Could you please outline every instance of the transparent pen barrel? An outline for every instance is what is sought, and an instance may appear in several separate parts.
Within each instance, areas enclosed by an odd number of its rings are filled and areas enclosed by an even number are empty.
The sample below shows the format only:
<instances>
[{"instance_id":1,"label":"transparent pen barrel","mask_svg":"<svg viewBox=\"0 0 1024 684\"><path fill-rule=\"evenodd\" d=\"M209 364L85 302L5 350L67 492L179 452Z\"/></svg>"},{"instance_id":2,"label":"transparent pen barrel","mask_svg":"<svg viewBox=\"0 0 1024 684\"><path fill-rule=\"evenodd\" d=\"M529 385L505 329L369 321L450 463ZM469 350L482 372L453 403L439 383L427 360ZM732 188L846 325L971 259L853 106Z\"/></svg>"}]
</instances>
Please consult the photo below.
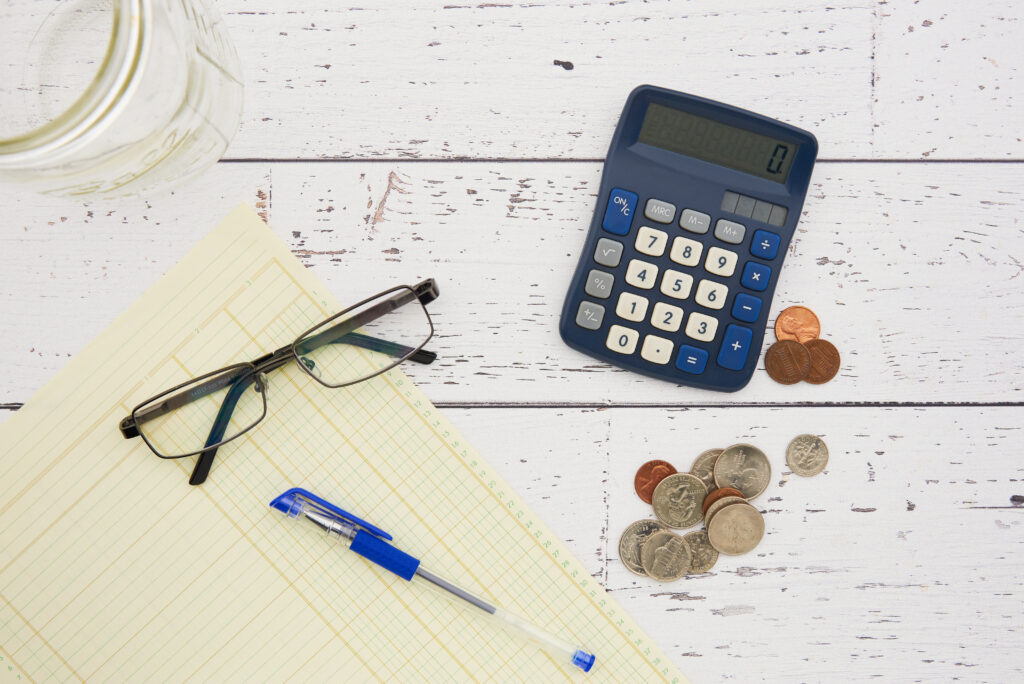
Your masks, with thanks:
<instances>
[{"instance_id":1,"label":"transparent pen barrel","mask_svg":"<svg viewBox=\"0 0 1024 684\"><path fill-rule=\"evenodd\" d=\"M521 617L504 609L498 608L491 617L500 623L507 629L521 633L546 651L560 663L572 663L578 647L563 640Z\"/></svg>"}]
</instances>

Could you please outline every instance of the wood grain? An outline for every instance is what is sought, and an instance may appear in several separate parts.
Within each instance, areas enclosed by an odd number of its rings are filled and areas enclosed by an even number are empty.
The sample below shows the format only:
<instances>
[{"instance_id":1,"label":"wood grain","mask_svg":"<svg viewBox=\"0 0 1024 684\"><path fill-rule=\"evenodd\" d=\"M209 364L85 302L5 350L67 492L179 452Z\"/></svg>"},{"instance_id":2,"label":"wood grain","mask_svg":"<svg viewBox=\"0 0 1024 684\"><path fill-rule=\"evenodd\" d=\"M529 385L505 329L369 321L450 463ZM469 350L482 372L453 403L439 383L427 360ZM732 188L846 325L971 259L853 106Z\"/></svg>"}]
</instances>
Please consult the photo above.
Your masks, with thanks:
<instances>
[{"instance_id":1,"label":"wood grain","mask_svg":"<svg viewBox=\"0 0 1024 684\"><path fill-rule=\"evenodd\" d=\"M819 314L823 336L835 344L844 358L839 377L826 385L779 386L760 369L745 391L732 395L681 388L619 371L566 348L556 333L561 304L593 211L601 165L594 163L356 163L334 164L221 164L188 192L144 201L55 207L51 199L1 194L10 228L0 242L0 269L18 291L9 295L0 344L18 359L0 387L0 402L20 402L119 313L241 199L261 205L275 230L342 300L357 299L375 289L430 276L439 279L442 295L430 308L435 318L437 363L409 370L435 402L536 402L702 404L837 402L1019 402L1024 384L1024 347L1006 342L1024 336L1024 303L1019 296L1024 270L1024 238L1019 215L1024 165L820 163L774 299L773 314L792 304L805 304Z\"/></svg>"}]
</instances>

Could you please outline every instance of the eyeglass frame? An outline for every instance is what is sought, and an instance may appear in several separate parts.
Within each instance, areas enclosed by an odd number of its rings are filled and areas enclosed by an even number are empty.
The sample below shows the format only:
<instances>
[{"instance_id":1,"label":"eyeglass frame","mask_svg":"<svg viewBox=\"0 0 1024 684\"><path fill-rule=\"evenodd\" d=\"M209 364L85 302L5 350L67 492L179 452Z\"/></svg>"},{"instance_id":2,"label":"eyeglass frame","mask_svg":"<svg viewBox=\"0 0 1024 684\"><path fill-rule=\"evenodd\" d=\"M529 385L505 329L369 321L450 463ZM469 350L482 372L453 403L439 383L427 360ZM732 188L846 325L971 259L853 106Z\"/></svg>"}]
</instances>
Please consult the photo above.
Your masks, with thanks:
<instances>
[{"instance_id":1,"label":"eyeglass frame","mask_svg":"<svg viewBox=\"0 0 1024 684\"><path fill-rule=\"evenodd\" d=\"M140 403L118 425L124 439L139 437L158 458L169 460L199 455L189 480L189 485L198 485L205 482L217 451L222 446L244 435L263 421L267 414L266 385L266 373L279 368L293 361L309 376L326 387L333 389L354 385L380 375L408 360L427 365L438 358L435 352L423 349L433 336L434 329L427 305L439 296L438 285L432 277L414 286L399 285L370 296L319 322L299 335L289 344L249 362L237 363L200 375L161 392ZM401 344L361 335L360 343L354 345L377 351L406 349L403 355L391 364L373 373L348 382L333 384L314 374L312 364L308 365L299 354L297 346L315 331L372 301L403 290L411 291L422 307L430 329L429 333L417 347L411 348ZM253 423L233 436L184 454L174 455L163 455L138 428L140 417L162 415L229 385L233 385L219 408L207 441L219 430L222 437L242 393L253 383L258 388L263 404L262 413ZM194 391L182 397L188 399L171 404L156 404L140 414L141 409L188 386L198 383L206 378L227 373L234 370L250 370L247 374L233 379L229 374L225 381L207 387L200 383L196 388L206 390L197 396ZM410 300L385 308L394 302L394 298L388 298L345 323L352 326L343 336L405 304ZM323 335L333 331L333 325L318 334ZM232 400L236 388L240 388Z\"/></svg>"}]
</instances>

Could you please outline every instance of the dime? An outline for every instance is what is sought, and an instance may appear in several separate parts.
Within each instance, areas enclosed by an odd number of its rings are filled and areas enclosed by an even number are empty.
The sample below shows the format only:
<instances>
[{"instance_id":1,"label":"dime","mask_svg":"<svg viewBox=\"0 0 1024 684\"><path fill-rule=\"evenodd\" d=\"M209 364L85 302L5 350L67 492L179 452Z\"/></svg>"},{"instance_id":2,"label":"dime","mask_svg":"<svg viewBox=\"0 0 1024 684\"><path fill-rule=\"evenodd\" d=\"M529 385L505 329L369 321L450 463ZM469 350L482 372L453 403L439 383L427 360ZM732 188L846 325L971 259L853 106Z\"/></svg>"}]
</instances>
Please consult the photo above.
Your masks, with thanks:
<instances>
[{"instance_id":1,"label":"dime","mask_svg":"<svg viewBox=\"0 0 1024 684\"><path fill-rule=\"evenodd\" d=\"M655 489L653 495L653 506L656 517L671 528L682 528L690 527L701 521L701 505L708 492L700 479L690 474L678 473L666 477Z\"/></svg>"},{"instance_id":2,"label":"dime","mask_svg":"<svg viewBox=\"0 0 1024 684\"><path fill-rule=\"evenodd\" d=\"M699 478L703 482L709 493L716 489L714 482L713 470L715 462L723 450L721 449L710 449L700 454L691 466L690 473Z\"/></svg>"},{"instance_id":3,"label":"dime","mask_svg":"<svg viewBox=\"0 0 1024 684\"><path fill-rule=\"evenodd\" d=\"M807 434L796 436L789 444L786 453L786 462L796 475L807 477L816 475L823 471L828 462L829 454L826 444L818 436Z\"/></svg>"},{"instance_id":4,"label":"dime","mask_svg":"<svg viewBox=\"0 0 1024 684\"><path fill-rule=\"evenodd\" d=\"M814 384L822 384L832 379L838 372L840 368L840 356L838 350L828 340L816 339L805 344L810 358L810 369L804 379L808 382Z\"/></svg>"},{"instance_id":5,"label":"dime","mask_svg":"<svg viewBox=\"0 0 1024 684\"><path fill-rule=\"evenodd\" d=\"M805 343L818 337L820 333L820 323L814 312L804 306L792 306L781 312L775 321L775 333L778 340L793 340L801 343Z\"/></svg>"},{"instance_id":6,"label":"dime","mask_svg":"<svg viewBox=\"0 0 1024 684\"><path fill-rule=\"evenodd\" d=\"M802 343L791 340L781 340L769 346L764 359L766 369L770 377L778 383L787 385L796 383L806 378L811 368L811 359L808 351Z\"/></svg>"},{"instance_id":7,"label":"dime","mask_svg":"<svg viewBox=\"0 0 1024 684\"><path fill-rule=\"evenodd\" d=\"M706 515L708 509L714 502L722 498L730 496L742 498L742 492L732 487L723 487L716 490L706 496L702 505L702 514Z\"/></svg>"},{"instance_id":8,"label":"dime","mask_svg":"<svg viewBox=\"0 0 1024 684\"><path fill-rule=\"evenodd\" d=\"M746 500L741 497L724 497L713 504L709 507L707 512L704 517L705 523L705 528L709 525L717 513L728 506L736 504L747 504Z\"/></svg>"},{"instance_id":9,"label":"dime","mask_svg":"<svg viewBox=\"0 0 1024 684\"><path fill-rule=\"evenodd\" d=\"M716 563L719 555L718 551L711 545L706 531L702 530L689 533L683 537L689 547L691 560L690 573L701 573L708 572Z\"/></svg>"},{"instance_id":10,"label":"dime","mask_svg":"<svg viewBox=\"0 0 1024 684\"><path fill-rule=\"evenodd\" d=\"M728 555L738 555L746 553L755 548L763 536L765 527L763 517L759 511L748 504L729 506L720 511L711 521L707 529L709 540L712 546L720 552Z\"/></svg>"},{"instance_id":11,"label":"dime","mask_svg":"<svg viewBox=\"0 0 1024 684\"><path fill-rule=\"evenodd\" d=\"M638 469L634 479L634 488L639 497L646 503L652 504L652 494L655 488L664 478L677 472L674 466L664 460L653 460L645 463Z\"/></svg>"},{"instance_id":12,"label":"dime","mask_svg":"<svg viewBox=\"0 0 1024 684\"><path fill-rule=\"evenodd\" d=\"M651 578L661 581L670 581L680 578L691 568L690 548L683 538L669 531L658 531L644 543L641 555L643 568Z\"/></svg>"},{"instance_id":13,"label":"dime","mask_svg":"<svg viewBox=\"0 0 1024 684\"><path fill-rule=\"evenodd\" d=\"M717 460L714 470L715 481L718 487L728 486L740 490L746 499L752 499L764 492L768 485L771 475L771 468L767 458L761 450L747 444L738 444L726 448Z\"/></svg>"},{"instance_id":14,"label":"dime","mask_svg":"<svg viewBox=\"0 0 1024 684\"><path fill-rule=\"evenodd\" d=\"M628 570L643 577L647 574L642 567L641 558L641 550L646 540L658 531L667 531L666 526L655 520L646 519L633 522L622 533L619 543L619 557Z\"/></svg>"}]
</instances>

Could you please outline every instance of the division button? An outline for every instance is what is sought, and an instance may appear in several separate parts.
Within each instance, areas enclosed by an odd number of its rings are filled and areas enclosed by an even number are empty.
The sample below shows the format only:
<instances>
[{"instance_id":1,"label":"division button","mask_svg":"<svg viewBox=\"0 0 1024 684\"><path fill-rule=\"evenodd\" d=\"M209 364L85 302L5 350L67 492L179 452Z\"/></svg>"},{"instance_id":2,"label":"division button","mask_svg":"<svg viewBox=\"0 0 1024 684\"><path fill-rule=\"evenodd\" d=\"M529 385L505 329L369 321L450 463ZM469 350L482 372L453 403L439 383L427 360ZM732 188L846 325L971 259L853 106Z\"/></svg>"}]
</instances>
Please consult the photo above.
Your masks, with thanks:
<instances>
[{"instance_id":1,"label":"division button","mask_svg":"<svg viewBox=\"0 0 1024 684\"><path fill-rule=\"evenodd\" d=\"M594 297L604 299L610 297L614 280L614 275L594 269L592 269L588 275L585 287L585 292Z\"/></svg>"},{"instance_id":2,"label":"division button","mask_svg":"<svg viewBox=\"0 0 1024 684\"><path fill-rule=\"evenodd\" d=\"M700 234L707 233L710 227L710 216L706 214L690 209L686 209L681 213L679 224L681 228L690 232Z\"/></svg>"},{"instance_id":3,"label":"division button","mask_svg":"<svg viewBox=\"0 0 1024 684\"><path fill-rule=\"evenodd\" d=\"M674 346L671 341L663 338L652 335L647 335L644 340L640 354L642 358L652 363L663 365L668 364L671 359L671 354Z\"/></svg>"},{"instance_id":4,"label":"division button","mask_svg":"<svg viewBox=\"0 0 1024 684\"><path fill-rule=\"evenodd\" d=\"M675 205L657 199L651 198L646 202L644 213L645 217L653 221L666 224L671 223L674 217L676 209Z\"/></svg>"},{"instance_id":5,"label":"division button","mask_svg":"<svg viewBox=\"0 0 1024 684\"><path fill-rule=\"evenodd\" d=\"M741 326L731 324L727 326L720 350L717 361L719 366L731 370L739 371L743 369L748 356L753 334L751 329Z\"/></svg>"},{"instance_id":6,"label":"division button","mask_svg":"<svg viewBox=\"0 0 1024 684\"><path fill-rule=\"evenodd\" d=\"M623 189L613 188L610 194L603 221L603 230L620 235L626 235L629 231L638 198L637 194Z\"/></svg>"},{"instance_id":7,"label":"division button","mask_svg":"<svg viewBox=\"0 0 1024 684\"><path fill-rule=\"evenodd\" d=\"M586 301L582 301L579 305L575 321L578 326L590 330L597 330L601 325L605 311L604 307L598 304Z\"/></svg>"},{"instance_id":8,"label":"division button","mask_svg":"<svg viewBox=\"0 0 1024 684\"><path fill-rule=\"evenodd\" d=\"M678 369L693 374L701 374L705 369L708 358L708 352L702 349L687 345L681 345L676 358L675 364Z\"/></svg>"},{"instance_id":9,"label":"division button","mask_svg":"<svg viewBox=\"0 0 1024 684\"><path fill-rule=\"evenodd\" d=\"M768 260L774 259L777 255L778 250L780 243L780 237L776 234L772 232L763 230L756 230L753 235L750 247L750 253L756 257Z\"/></svg>"},{"instance_id":10,"label":"division button","mask_svg":"<svg viewBox=\"0 0 1024 684\"><path fill-rule=\"evenodd\" d=\"M598 242L594 255L594 259L597 263L610 268L618 267L622 256L623 248L622 243L606 238L601 238Z\"/></svg>"}]
</instances>

